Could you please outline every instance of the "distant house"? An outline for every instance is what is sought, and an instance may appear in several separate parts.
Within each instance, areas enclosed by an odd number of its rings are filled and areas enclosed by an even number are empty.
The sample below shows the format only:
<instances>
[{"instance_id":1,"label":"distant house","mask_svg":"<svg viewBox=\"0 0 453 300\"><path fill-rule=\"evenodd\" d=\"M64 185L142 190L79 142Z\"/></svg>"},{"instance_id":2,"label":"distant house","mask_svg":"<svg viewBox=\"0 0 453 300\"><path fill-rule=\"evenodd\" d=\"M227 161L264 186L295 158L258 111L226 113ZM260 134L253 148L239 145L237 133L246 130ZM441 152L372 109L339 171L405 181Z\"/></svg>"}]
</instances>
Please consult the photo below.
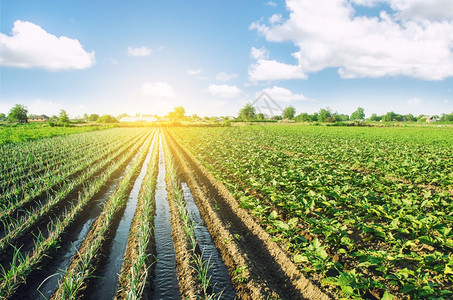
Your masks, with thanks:
<instances>
[{"instance_id":1,"label":"distant house","mask_svg":"<svg viewBox=\"0 0 453 300\"><path fill-rule=\"evenodd\" d=\"M428 123L432 123L437 122L437 119L433 116L427 116L426 118L426 122Z\"/></svg>"},{"instance_id":2,"label":"distant house","mask_svg":"<svg viewBox=\"0 0 453 300\"><path fill-rule=\"evenodd\" d=\"M140 113L140 115L133 117L123 117L118 121L123 122L155 122L159 120L154 116L152 115L141 115Z\"/></svg>"},{"instance_id":3,"label":"distant house","mask_svg":"<svg viewBox=\"0 0 453 300\"><path fill-rule=\"evenodd\" d=\"M28 122L45 122L49 121L49 117L45 115L29 115L28 118Z\"/></svg>"}]
</instances>

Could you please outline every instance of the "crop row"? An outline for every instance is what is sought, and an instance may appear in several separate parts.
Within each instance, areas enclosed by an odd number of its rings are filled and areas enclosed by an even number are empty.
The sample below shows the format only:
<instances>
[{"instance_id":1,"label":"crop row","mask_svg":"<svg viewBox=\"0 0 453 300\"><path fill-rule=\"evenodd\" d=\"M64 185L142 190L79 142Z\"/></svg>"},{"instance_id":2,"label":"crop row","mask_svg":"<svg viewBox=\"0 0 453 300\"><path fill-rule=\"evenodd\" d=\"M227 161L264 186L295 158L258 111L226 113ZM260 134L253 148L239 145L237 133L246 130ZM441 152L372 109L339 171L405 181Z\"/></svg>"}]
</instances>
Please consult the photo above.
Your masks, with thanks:
<instances>
[{"instance_id":1,"label":"crop row","mask_svg":"<svg viewBox=\"0 0 453 300\"><path fill-rule=\"evenodd\" d=\"M73 298L77 296L86 280L92 273L95 267L95 259L102 246L109 228L117 215L127 202L128 196L128 192L131 188L131 180L138 175L137 172L142 165L149 151L152 140L150 137L141 149L138 155L133 161L131 166L123 177L115 190L106 203L102 212L91 228L84 242L72 262L70 267L66 271L61 281L58 289L51 299L64 299Z\"/></svg>"},{"instance_id":2,"label":"crop row","mask_svg":"<svg viewBox=\"0 0 453 300\"><path fill-rule=\"evenodd\" d=\"M306 272L311 272L314 278L326 284L339 286L344 294L355 297L362 297L371 293L377 297L389 292L400 295L445 297L451 294L450 286L453 261L451 250L453 246L451 206L451 195L446 191L434 192L412 183L398 183L376 171L359 172L341 158L345 154L366 157L360 150L359 143L351 136L348 144L344 142L345 138L328 137L330 144L324 144L316 135L295 133L291 130L274 132L268 128L260 129L172 129L173 133L211 169L220 179L228 184L230 189L243 206L249 209L260 221L293 256L294 261ZM290 146L296 147L301 144L306 146L295 155L287 152ZM394 147L395 157L403 157L408 149ZM436 153L442 159L442 150ZM343 153L336 156L329 153ZM421 142L419 148L426 147ZM449 186L440 182L439 186ZM447 164L450 157L446 154Z\"/></svg>"},{"instance_id":3,"label":"crop row","mask_svg":"<svg viewBox=\"0 0 453 300\"><path fill-rule=\"evenodd\" d=\"M16 211L33 202L37 202L40 198L47 197L52 197L57 191L62 189L66 185L70 184L75 181L80 181L80 175L84 173L88 169L93 169L93 165L102 166L102 160L107 160L120 149L124 151L126 149L125 145L130 145L140 137L138 136L131 137L124 136L123 138L116 141L116 145L107 145L107 148L102 148L87 150L87 155L78 160L71 161L71 163L60 161L56 171L50 170L43 175L37 174L22 186L23 191L14 195L14 197L8 197L8 193L4 193L0 199L5 199L1 202L3 206L2 212L0 215L2 219L8 216L14 216ZM31 185L33 187L27 187ZM14 190L19 191L19 189Z\"/></svg>"},{"instance_id":4,"label":"crop row","mask_svg":"<svg viewBox=\"0 0 453 300\"><path fill-rule=\"evenodd\" d=\"M61 203L75 188L79 187L101 170L107 166L111 162L112 158L114 159L130 147L131 143L125 143L117 152L113 153L114 155L106 157L94 165L88 165L82 174L77 178L72 181L69 181L51 197L47 198L46 201L39 202L38 205L28 210L22 211L21 217L17 218L6 211L4 216L0 219L4 226L4 236L0 241L0 252L9 244L13 243L16 238L21 236L39 220L46 215L55 207Z\"/></svg>"},{"instance_id":5,"label":"crop row","mask_svg":"<svg viewBox=\"0 0 453 300\"><path fill-rule=\"evenodd\" d=\"M63 234L69 227L85 208L94 195L99 192L101 188L105 186L107 182L112 176L116 172L130 160L141 145L146 137L145 135L140 141L128 148L127 153L119 157L119 159L111 161L106 165L99 165L98 167L103 169L99 176L88 181L88 184L84 184L82 189L78 194L77 200L72 202L70 206L57 218L49 223L46 230L47 234L40 233L36 235L33 249L26 253L21 252L20 245L15 246L14 256L11 261L9 269L4 268L0 280L0 295L3 297L11 296L16 288L23 283L29 274L38 267L43 258L50 249L56 246L61 239ZM36 220L40 218L35 217L31 217Z\"/></svg>"},{"instance_id":6,"label":"crop row","mask_svg":"<svg viewBox=\"0 0 453 300\"><path fill-rule=\"evenodd\" d=\"M222 296L215 294L209 273L211 266L210 262L205 258L201 252L195 233L195 225L191 219L188 211L177 169L172 155L166 141L162 144L164 144L165 159L167 172L167 180L169 187L169 195L170 207L172 207L172 214L178 221L173 223L173 230L178 230L177 227L180 227L179 230L184 232L184 234L179 236L186 238L179 242L184 245L180 249L187 253L178 253L178 257L183 257L184 262L190 266L186 268L187 272L182 280L187 281L191 287L191 291L186 291L185 298L218 299Z\"/></svg>"},{"instance_id":7,"label":"crop row","mask_svg":"<svg viewBox=\"0 0 453 300\"><path fill-rule=\"evenodd\" d=\"M159 146L158 137L156 133L150 161L147 167L147 172L141 188L137 205L128 240L128 244L120 275L117 294L117 298L122 299L142 299L150 273L150 269L154 262L151 249L151 244L153 237L153 224L155 209L154 197L157 181Z\"/></svg>"},{"instance_id":8,"label":"crop row","mask_svg":"<svg viewBox=\"0 0 453 300\"><path fill-rule=\"evenodd\" d=\"M2 145L0 148L1 157L0 172L5 176L4 179L17 175L26 176L38 172L49 165L53 165L55 161L58 162L65 158L69 161L75 156L79 155L87 149L94 149L99 148L111 142L115 137L120 138L127 136L127 132L123 129L112 129L112 130L92 132L67 136L63 136L35 141L31 143L11 144ZM140 130L135 130L137 134ZM73 151L68 151L69 148Z\"/></svg>"}]
</instances>

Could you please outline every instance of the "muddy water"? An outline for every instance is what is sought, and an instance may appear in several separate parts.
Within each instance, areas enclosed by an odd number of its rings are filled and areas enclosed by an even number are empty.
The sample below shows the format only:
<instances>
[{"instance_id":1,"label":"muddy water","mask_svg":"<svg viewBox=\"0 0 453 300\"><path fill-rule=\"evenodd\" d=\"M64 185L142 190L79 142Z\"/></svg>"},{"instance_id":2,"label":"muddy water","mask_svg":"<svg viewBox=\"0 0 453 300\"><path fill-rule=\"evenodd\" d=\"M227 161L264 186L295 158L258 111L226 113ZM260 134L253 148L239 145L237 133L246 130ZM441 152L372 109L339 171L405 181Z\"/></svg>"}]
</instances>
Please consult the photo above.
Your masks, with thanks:
<instances>
[{"instance_id":1,"label":"muddy water","mask_svg":"<svg viewBox=\"0 0 453 300\"><path fill-rule=\"evenodd\" d=\"M171 218L167 195L165 179L166 174L165 169L165 164L162 143L160 141L159 150L159 162L157 182L155 197L156 207L156 214L154 220L155 244L156 244L157 260L154 271L153 286L153 292L152 299L181 299L181 295L177 278L176 265L176 257L171 232L172 234Z\"/></svg>"},{"instance_id":2,"label":"muddy water","mask_svg":"<svg viewBox=\"0 0 453 300\"><path fill-rule=\"evenodd\" d=\"M71 263L74 255L75 255L88 234L89 230L96 219L102 211L105 204L115 190L120 181L124 176L140 152L140 149L137 153L125 168L121 175L114 180L106 191L91 201L96 204L88 209L88 214L81 220L79 220L76 226L72 231L74 240L61 248L58 252L58 256L54 258L52 265L47 268L44 273L50 277L43 278L39 289L34 289L30 296L30 299L49 299L51 295L55 292L58 287L58 282L61 278L63 273ZM142 149L143 146L139 148Z\"/></svg>"},{"instance_id":3,"label":"muddy water","mask_svg":"<svg viewBox=\"0 0 453 300\"><path fill-rule=\"evenodd\" d=\"M120 180L117 180L110 186L108 190L95 200L97 204L92 207L89 211L89 215L83 220L81 222L74 231L78 233L74 241L66 247L61 249L65 252L59 254L55 259L52 265L52 270L48 269L47 274L53 274L45 280L32 298L35 299L48 299L58 287L58 282L61 278L65 270L71 263L74 256L88 233L91 226L101 212L105 203L113 192ZM123 173L121 177L125 174Z\"/></svg>"},{"instance_id":4,"label":"muddy water","mask_svg":"<svg viewBox=\"0 0 453 300\"><path fill-rule=\"evenodd\" d=\"M137 178L131 191L129 197L124 213L116 231L115 236L110 251L107 255L108 259L101 275L97 286L94 292L89 298L94 299L113 299L116 293L118 284L118 274L120 273L127 244L130 229L137 205L139 193L145 176L147 171L147 167L150 161L153 147L155 140L155 138L151 144L149 151L143 164L139 175Z\"/></svg>"},{"instance_id":5,"label":"muddy water","mask_svg":"<svg viewBox=\"0 0 453 300\"><path fill-rule=\"evenodd\" d=\"M198 208L194 201L193 196L187 184L183 182L181 184L187 209L189 213L192 222L196 225L194 230L195 232L196 238L203 256L203 260L208 261L211 267L207 275L211 276L211 283L214 287L214 293L217 295L221 295L221 299L235 299L236 294L231 284L227 269L222 260L214 244L201 216Z\"/></svg>"}]
</instances>

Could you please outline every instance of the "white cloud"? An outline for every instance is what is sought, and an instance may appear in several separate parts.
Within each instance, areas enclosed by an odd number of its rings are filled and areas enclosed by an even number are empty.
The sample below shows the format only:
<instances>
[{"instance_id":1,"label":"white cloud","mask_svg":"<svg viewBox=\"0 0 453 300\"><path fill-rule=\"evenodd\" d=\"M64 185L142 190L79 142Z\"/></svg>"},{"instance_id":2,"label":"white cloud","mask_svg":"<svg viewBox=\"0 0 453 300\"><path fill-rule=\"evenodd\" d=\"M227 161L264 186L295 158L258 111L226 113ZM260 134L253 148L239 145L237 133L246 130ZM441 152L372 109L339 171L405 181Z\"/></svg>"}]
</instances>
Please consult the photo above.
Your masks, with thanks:
<instances>
[{"instance_id":1,"label":"white cloud","mask_svg":"<svg viewBox=\"0 0 453 300\"><path fill-rule=\"evenodd\" d=\"M216 75L216 80L223 81L225 82L238 77L238 74L234 73L230 74L228 74L224 72L221 72Z\"/></svg>"},{"instance_id":2,"label":"white cloud","mask_svg":"<svg viewBox=\"0 0 453 300\"><path fill-rule=\"evenodd\" d=\"M282 87L274 86L271 88L267 88L262 91L264 91L276 101L279 102L304 101L310 100L305 95L301 94L295 94L290 90Z\"/></svg>"},{"instance_id":3,"label":"white cloud","mask_svg":"<svg viewBox=\"0 0 453 300\"><path fill-rule=\"evenodd\" d=\"M282 19L282 15L280 14L276 14L272 15L269 19L269 23L272 24L281 23Z\"/></svg>"},{"instance_id":4,"label":"white cloud","mask_svg":"<svg viewBox=\"0 0 453 300\"><path fill-rule=\"evenodd\" d=\"M278 62L274 60L259 59L256 63L253 64L249 67L248 72L250 80L254 82L259 81L269 80L292 79L306 79L307 77L303 71L301 66L294 65Z\"/></svg>"},{"instance_id":5,"label":"white cloud","mask_svg":"<svg viewBox=\"0 0 453 300\"><path fill-rule=\"evenodd\" d=\"M130 56L139 57L143 57L151 55L152 51L153 50L145 46L144 46L136 48L128 47L127 51Z\"/></svg>"},{"instance_id":6,"label":"white cloud","mask_svg":"<svg viewBox=\"0 0 453 300\"><path fill-rule=\"evenodd\" d=\"M268 80L298 78L304 78L308 74L328 68L337 68L341 77L346 78L398 76L405 76L428 80L441 80L453 75L453 9L449 10L439 4L448 2L450 7L452 1L436 0L437 6L431 2L416 0L386 0L397 11L392 14L382 11L379 17L356 16L356 11L348 0L287 0L287 6L290 12L289 19L280 23L267 25L256 22L250 25L250 29L255 30L264 35L269 42L292 41L300 50L292 55L298 60L294 66L261 57L249 68L249 75L252 80ZM268 70L274 68L281 74L257 74L262 70ZM382 1L355 0L354 3L369 5ZM428 17L436 15L439 21L434 21ZM428 7L436 7L429 13ZM427 9L422 15L422 7ZM440 14L440 10L448 11Z\"/></svg>"},{"instance_id":7,"label":"white cloud","mask_svg":"<svg viewBox=\"0 0 453 300\"><path fill-rule=\"evenodd\" d=\"M0 32L0 65L9 67L26 68L39 68L54 71L73 69L83 69L88 68L95 64L95 52L87 53L77 39L73 39L63 36L58 37L47 32L39 26L30 22L17 20L14 24L11 37Z\"/></svg>"},{"instance_id":8,"label":"white cloud","mask_svg":"<svg viewBox=\"0 0 453 300\"><path fill-rule=\"evenodd\" d=\"M268 6L275 7L278 5L276 3L272 1L269 1L264 5Z\"/></svg>"},{"instance_id":9,"label":"white cloud","mask_svg":"<svg viewBox=\"0 0 453 300\"><path fill-rule=\"evenodd\" d=\"M242 94L242 90L235 86L231 86L224 84L220 85L210 84L207 89L204 90L212 95L224 98L234 98L239 96Z\"/></svg>"},{"instance_id":10,"label":"white cloud","mask_svg":"<svg viewBox=\"0 0 453 300\"><path fill-rule=\"evenodd\" d=\"M202 73L204 71L201 69L189 69L187 72L188 75L198 75Z\"/></svg>"},{"instance_id":11,"label":"white cloud","mask_svg":"<svg viewBox=\"0 0 453 300\"><path fill-rule=\"evenodd\" d=\"M150 82L146 82L141 86L141 91L142 95L150 97L163 98L173 98L177 96L177 95L173 89L168 83L164 82L156 82L148 83Z\"/></svg>"},{"instance_id":12,"label":"white cloud","mask_svg":"<svg viewBox=\"0 0 453 300\"><path fill-rule=\"evenodd\" d=\"M269 57L269 53L267 49L264 47L257 49L259 48L252 47L251 50L251 54L250 52L251 57L257 60L260 59L266 59Z\"/></svg>"},{"instance_id":13,"label":"white cloud","mask_svg":"<svg viewBox=\"0 0 453 300\"><path fill-rule=\"evenodd\" d=\"M453 2L450 0L432 0L428 1L424 0L382 0L382 2L386 2L397 12L397 16L403 19L427 19L433 21L438 21L453 18Z\"/></svg>"},{"instance_id":14,"label":"white cloud","mask_svg":"<svg viewBox=\"0 0 453 300\"><path fill-rule=\"evenodd\" d=\"M422 104L422 100L418 98L411 98L413 99L409 99L406 103L408 104L406 105L415 106L420 106Z\"/></svg>"},{"instance_id":15,"label":"white cloud","mask_svg":"<svg viewBox=\"0 0 453 300\"><path fill-rule=\"evenodd\" d=\"M450 0L432 0L428 1L424 0L352 0L349 2L360 5L372 7L380 3L386 3L396 12L394 16L403 19L427 19L433 21L445 20L453 17L453 2Z\"/></svg>"}]
</instances>

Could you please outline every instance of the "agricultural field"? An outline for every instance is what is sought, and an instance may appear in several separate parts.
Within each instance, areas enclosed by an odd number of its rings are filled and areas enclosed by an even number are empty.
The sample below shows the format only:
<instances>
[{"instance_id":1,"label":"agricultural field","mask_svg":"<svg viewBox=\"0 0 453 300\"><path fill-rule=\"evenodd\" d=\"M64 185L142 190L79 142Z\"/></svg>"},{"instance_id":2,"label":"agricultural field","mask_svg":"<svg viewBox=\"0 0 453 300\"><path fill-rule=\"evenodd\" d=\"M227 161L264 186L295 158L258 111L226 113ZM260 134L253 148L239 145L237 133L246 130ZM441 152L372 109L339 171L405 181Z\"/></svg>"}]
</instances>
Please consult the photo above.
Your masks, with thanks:
<instances>
[{"instance_id":1,"label":"agricultural field","mask_svg":"<svg viewBox=\"0 0 453 300\"><path fill-rule=\"evenodd\" d=\"M65 135L84 132L89 131L99 130L109 128L105 126L85 126L63 127L51 127L47 124L42 124L28 123L26 124L11 124L13 125L0 124L0 145L10 143L19 143L29 141L37 140L42 138L49 137Z\"/></svg>"},{"instance_id":2,"label":"agricultural field","mask_svg":"<svg viewBox=\"0 0 453 300\"><path fill-rule=\"evenodd\" d=\"M146 127L112 128L0 145L0 299L383 299L449 299L453 297L453 235L452 229L453 165L453 130L449 128L346 128L315 126L249 126L216 128L158 128Z\"/></svg>"},{"instance_id":3,"label":"agricultural field","mask_svg":"<svg viewBox=\"0 0 453 300\"><path fill-rule=\"evenodd\" d=\"M346 298L389 299L393 296L403 299L451 299L453 295L453 202L453 130L449 128L359 128L303 126L250 126L238 128L175 128L170 130L171 134L188 149L224 184L241 205L291 258L301 272L333 298Z\"/></svg>"}]
</instances>

